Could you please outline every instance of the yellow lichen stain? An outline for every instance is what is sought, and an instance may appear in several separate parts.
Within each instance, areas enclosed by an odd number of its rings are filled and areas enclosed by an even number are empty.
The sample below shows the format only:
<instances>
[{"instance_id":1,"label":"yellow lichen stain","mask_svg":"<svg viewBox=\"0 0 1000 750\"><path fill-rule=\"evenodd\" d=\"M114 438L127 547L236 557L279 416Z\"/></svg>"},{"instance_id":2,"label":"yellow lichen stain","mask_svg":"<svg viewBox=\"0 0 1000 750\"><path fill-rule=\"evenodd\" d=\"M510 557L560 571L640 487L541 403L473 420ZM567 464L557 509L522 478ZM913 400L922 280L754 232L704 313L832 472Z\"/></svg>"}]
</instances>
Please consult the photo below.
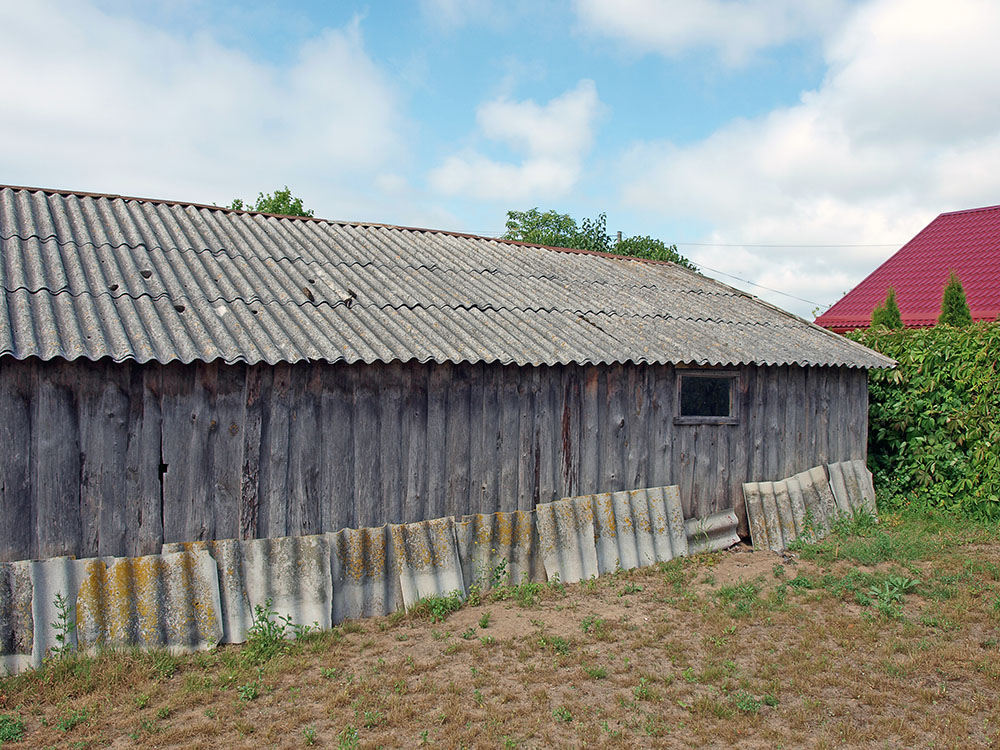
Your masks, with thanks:
<instances>
[{"instance_id":1,"label":"yellow lichen stain","mask_svg":"<svg viewBox=\"0 0 1000 750\"><path fill-rule=\"evenodd\" d=\"M218 625L211 588L198 580L194 572L194 554L185 551L169 565L160 555L115 560L109 569L100 559L89 563L85 570L86 577L79 590L77 603L78 639L81 650L104 646L128 646L159 647L174 645L194 645L187 642L192 623L200 639L215 634ZM167 601L170 588L175 591L174 602ZM166 621L161 623L161 610Z\"/></svg>"},{"instance_id":2,"label":"yellow lichen stain","mask_svg":"<svg viewBox=\"0 0 1000 750\"><path fill-rule=\"evenodd\" d=\"M383 526L378 528L344 529L339 533L337 541L337 550L341 565L341 571L345 578L361 583L366 577L381 579L386 576L387 552L385 530Z\"/></svg>"}]
</instances>

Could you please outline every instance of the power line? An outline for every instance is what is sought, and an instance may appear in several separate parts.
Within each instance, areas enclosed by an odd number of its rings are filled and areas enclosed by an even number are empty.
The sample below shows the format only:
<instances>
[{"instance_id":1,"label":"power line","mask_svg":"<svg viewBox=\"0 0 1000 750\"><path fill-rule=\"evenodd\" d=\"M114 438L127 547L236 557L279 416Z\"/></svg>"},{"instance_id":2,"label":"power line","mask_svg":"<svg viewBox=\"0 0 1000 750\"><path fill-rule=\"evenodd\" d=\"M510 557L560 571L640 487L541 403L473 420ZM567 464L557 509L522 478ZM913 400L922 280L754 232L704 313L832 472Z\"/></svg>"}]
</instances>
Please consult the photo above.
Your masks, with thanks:
<instances>
[{"instance_id":1,"label":"power line","mask_svg":"<svg viewBox=\"0 0 1000 750\"><path fill-rule=\"evenodd\" d=\"M774 289L725 272L720 271L700 264L700 268L731 278L756 287L813 305L820 307L829 307L830 305L809 300Z\"/></svg>"},{"instance_id":2,"label":"power line","mask_svg":"<svg viewBox=\"0 0 1000 750\"><path fill-rule=\"evenodd\" d=\"M862 244L759 244L735 243L708 243L686 242L676 242L675 245L680 246L725 247L773 248L865 248L888 247L899 247L904 243Z\"/></svg>"}]
</instances>

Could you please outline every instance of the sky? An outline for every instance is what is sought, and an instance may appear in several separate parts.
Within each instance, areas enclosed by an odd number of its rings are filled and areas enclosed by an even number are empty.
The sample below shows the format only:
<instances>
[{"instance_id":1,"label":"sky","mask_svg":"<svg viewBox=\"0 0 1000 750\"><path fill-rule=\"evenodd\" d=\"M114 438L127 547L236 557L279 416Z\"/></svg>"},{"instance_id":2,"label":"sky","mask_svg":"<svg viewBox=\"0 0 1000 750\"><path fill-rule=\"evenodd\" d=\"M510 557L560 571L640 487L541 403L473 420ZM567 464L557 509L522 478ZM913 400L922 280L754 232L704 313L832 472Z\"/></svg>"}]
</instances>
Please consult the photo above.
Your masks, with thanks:
<instances>
[{"instance_id":1,"label":"sky","mask_svg":"<svg viewBox=\"0 0 1000 750\"><path fill-rule=\"evenodd\" d=\"M1000 4L992 0L551 0L431 0L351 2L211 2L207 0L0 0L0 183L220 204L287 186L321 217L501 235L508 210L551 209L580 219L606 213L609 232L653 236L674 244L707 274L809 319L839 299L941 212L1000 204Z\"/></svg>"}]
</instances>

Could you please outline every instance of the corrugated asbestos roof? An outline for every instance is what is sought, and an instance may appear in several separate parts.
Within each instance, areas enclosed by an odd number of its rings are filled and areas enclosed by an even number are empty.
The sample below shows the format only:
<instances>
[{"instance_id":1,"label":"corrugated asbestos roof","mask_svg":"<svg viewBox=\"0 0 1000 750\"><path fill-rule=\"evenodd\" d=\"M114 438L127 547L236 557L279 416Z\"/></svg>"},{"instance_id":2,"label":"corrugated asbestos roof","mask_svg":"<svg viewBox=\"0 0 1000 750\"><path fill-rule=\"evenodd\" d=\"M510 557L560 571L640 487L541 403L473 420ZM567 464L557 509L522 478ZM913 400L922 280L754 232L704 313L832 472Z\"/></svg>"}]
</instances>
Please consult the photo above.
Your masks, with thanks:
<instances>
[{"instance_id":1,"label":"corrugated asbestos roof","mask_svg":"<svg viewBox=\"0 0 1000 750\"><path fill-rule=\"evenodd\" d=\"M840 365L866 368L890 366L893 361L738 291L672 264L541 247L439 231L276 216L155 200L0 186L0 284L0 356L160 361L292 362L302 360L347 361L481 361L523 365L630 362L643 363Z\"/></svg>"},{"instance_id":2,"label":"corrugated asbestos roof","mask_svg":"<svg viewBox=\"0 0 1000 750\"><path fill-rule=\"evenodd\" d=\"M953 270L961 280L974 321L991 321L1000 317L1000 205L941 214L911 240L816 320L817 324L838 331L869 327L873 309L884 302L890 287L894 288L903 323L908 327L934 326L940 314L943 291Z\"/></svg>"}]
</instances>

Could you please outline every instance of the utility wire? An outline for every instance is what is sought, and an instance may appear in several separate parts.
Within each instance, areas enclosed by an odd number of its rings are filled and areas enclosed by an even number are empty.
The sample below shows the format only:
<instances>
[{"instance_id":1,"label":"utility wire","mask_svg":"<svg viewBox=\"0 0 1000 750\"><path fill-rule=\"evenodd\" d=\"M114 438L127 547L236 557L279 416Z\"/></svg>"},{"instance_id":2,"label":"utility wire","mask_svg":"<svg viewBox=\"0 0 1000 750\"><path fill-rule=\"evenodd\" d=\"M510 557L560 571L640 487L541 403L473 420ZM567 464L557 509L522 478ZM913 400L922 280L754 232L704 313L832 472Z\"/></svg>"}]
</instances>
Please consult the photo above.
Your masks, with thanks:
<instances>
[{"instance_id":1,"label":"utility wire","mask_svg":"<svg viewBox=\"0 0 1000 750\"><path fill-rule=\"evenodd\" d=\"M686 242L676 242L675 245L682 246L723 247L779 248L864 248L887 247L899 247L904 243L860 244L765 244L729 243L708 243Z\"/></svg>"},{"instance_id":2,"label":"utility wire","mask_svg":"<svg viewBox=\"0 0 1000 750\"><path fill-rule=\"evenodd\" d=\"M820 303L802 298L797 296L750 281L746 279L699 264L700 268L731 278L756 287L813 305L820 307L830 307L830 304Z\"/></svg>"}]
</instances>

